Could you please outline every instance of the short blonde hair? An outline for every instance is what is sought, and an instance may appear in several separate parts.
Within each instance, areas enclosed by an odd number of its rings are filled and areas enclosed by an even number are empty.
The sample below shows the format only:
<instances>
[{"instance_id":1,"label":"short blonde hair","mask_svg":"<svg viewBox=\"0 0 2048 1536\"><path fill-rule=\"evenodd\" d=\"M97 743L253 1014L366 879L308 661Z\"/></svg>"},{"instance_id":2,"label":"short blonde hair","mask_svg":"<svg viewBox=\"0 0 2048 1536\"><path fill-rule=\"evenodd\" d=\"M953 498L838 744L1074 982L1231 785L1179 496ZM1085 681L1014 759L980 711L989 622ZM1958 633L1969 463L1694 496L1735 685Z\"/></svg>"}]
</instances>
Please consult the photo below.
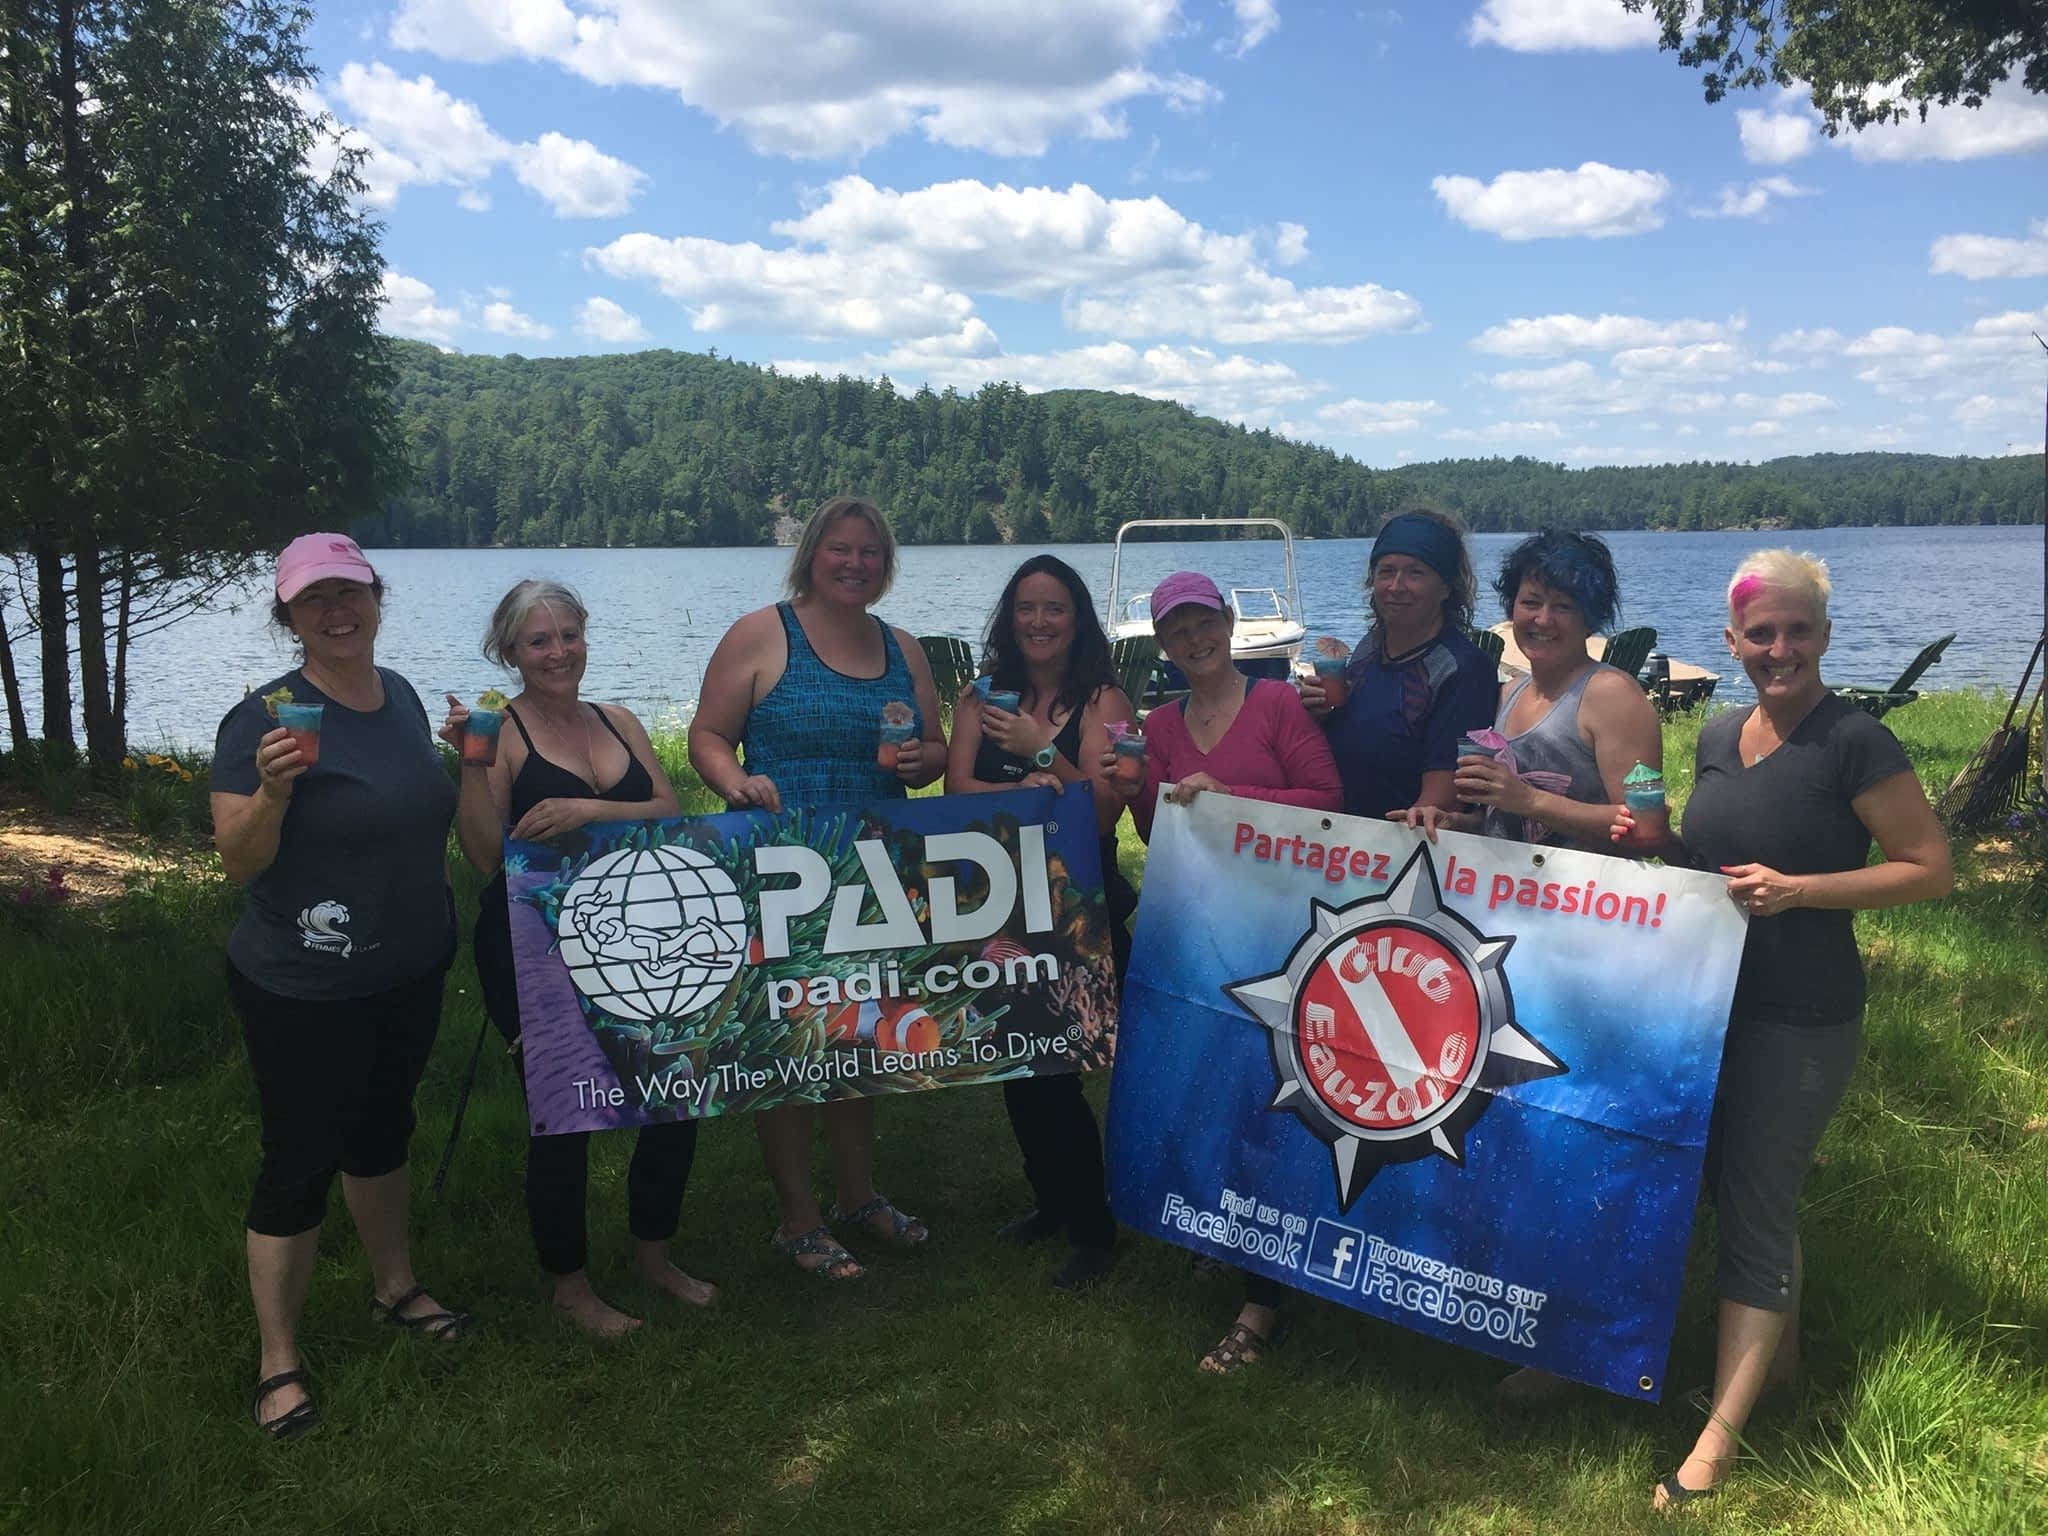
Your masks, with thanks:
<instances>
[{"instance_id":1,"label":"short blonde hair","mask_svg":"<svg viewBox=\"0 0 2048 1536\"><path fill-rule=\"evenodd\" d=\"M506 593L496 606L482 645L482 652L487 659L505 668L515 668L514 658L519 632L533 608L544 606L571 612L579 625L587 626L588 614L584 604L574 590L561 582L550 579L528 579L518 583Z\"/></svg>"},{"instance_id":2,"label":"short blonde hair","mask_svg":"<svg viewBox=\"0 0 2048 1536\"><path fill-rule=\"evenodd\" d=\"M1769 588L1805 598L1817 622L1826 622L1832 585L1825 562L1814 555L1783 548L1756 551L1740 562L1727 587L1727 602L1731 622L1739 622L1741 612L1758 593Z\"/></svg>"},{"instance_id":3,"label":"short blonde hair","mask_svg":"<svg viewBox=\"0 0 2048 1536\"><path fill-rule=\"evenodd\" d=\"M792 600L801 601L809 596L811 567L824 539L834 525L844 518L857 517L869 523L881 546L884 564L882 583L876 594L877 601L890 590L896 571L897 551L895 539L886 518L877 505L862 498L841 496L832 498L820 505L806 523L793 553L785 583Z\"/></svg>"}]
</instances>

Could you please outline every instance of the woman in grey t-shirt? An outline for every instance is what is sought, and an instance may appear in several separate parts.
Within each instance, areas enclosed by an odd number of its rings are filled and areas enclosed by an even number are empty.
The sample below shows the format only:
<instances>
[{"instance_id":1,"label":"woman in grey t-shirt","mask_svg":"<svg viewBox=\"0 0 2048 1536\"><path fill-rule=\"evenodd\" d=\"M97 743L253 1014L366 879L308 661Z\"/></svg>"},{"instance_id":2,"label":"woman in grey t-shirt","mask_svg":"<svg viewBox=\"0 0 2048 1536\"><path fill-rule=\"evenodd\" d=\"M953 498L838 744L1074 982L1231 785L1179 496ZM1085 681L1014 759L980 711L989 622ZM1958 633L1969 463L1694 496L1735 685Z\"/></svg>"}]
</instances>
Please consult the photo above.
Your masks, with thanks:
<instances>
[{"instance_id":1,"label":"woman in grey t-shirt","mask_svg":"<svg viewBox=\"0 0 2048 1536\"><path fill-rule=\"evenodd\" d=\"M295 1438L318 1419L296 1342L296 1324L313 1270L329 1187L336 1172L372 1265L372 1317L443 1340L459 1337L471 1320L440 1305L414 1276L409 1250L407 1150L414 1123L412 1101L438 1029L443 981L454 950L453 906L446 875L446 841L457 801L419 699L405 679L373 662L383 585L352 539L312 533L292 542L276 566L274 617L301 645L302 664L234 707L220 724L210 784L216 844L229 878L247 889L244 911L229 941L227 976L258 1090L263 1152L246 1219L248 1271L262 1345L253 1419L273 1439Z\"/></svg>"}]
</instances>

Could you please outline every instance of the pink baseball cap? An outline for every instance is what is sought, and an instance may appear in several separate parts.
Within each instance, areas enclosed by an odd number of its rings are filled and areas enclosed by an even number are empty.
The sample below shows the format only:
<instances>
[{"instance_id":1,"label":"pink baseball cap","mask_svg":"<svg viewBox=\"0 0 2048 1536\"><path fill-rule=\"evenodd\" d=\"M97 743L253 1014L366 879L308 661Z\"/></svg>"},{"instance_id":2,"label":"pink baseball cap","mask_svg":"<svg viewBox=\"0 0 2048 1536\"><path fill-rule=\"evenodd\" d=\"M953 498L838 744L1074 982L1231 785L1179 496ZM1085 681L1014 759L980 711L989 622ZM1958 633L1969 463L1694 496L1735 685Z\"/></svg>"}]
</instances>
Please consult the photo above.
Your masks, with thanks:
<instances>
[{"instance_id":1,"label":"pink baseball cap","mask_svg":"<svg viewBox=\"0 0 2048 1536\"><path fill-rule=\"evenodd\" d=\"M278 557L275 579L275 592L279 600L289 603L310 584L326 579L343 579L370 585L376 581L376 573L355 541L342 534L318 532L307 534L293 540Z\"/></svg>"},{"instance_id":2,"label":"pink baseball cap","mask_svg":"<svg viewBox=\"0 0 2048 1536\"><path fill-rule=\"evenodd\" d=\"M1178 606L1193 604L1220 611L1227 607L1215 583L1205 575L1191 571L1177 571L1167 576L1155 588L1150 599L1150 612L1155 624Z\"/></svg>"}]
</instances>

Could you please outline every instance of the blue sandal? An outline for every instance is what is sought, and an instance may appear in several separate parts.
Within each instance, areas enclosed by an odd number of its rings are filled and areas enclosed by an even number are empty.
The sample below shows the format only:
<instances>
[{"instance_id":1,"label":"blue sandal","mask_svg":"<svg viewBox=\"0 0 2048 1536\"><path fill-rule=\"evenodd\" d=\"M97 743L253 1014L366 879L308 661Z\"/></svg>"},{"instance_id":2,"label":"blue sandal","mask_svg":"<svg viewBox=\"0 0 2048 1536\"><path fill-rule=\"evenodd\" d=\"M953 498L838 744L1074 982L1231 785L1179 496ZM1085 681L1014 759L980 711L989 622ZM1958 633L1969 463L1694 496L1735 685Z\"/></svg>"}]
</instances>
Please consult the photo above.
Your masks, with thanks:
<instances>
[{"instance_id":1,"label":"blue sandal","mask_svg":"<svg viewBox=\"0 0 2048 1536\"><path fill-rule=\"evenodd\" d=\"M828 1221L835 1224L855 1224L900 1246L916 1246L928 1241L929 1230L923 1221L900 1210L884 1194L876 1193L872 1198L852 1211L844 1211L835 1203L827 1213ZM873 1218L885 1214L889 1220L889 1229L885 1234L873 1226Z\"/></svg>"},{"instance_id":2,"label":"blue sandal","mask_svg":"<svg viewBox=\"0 0 2048 1536\"><path fill-rule=\"evenodd\" d=\"M826 1226L822 1224L806 1232L785 1238L771 1232L770 1245L777 1252L796 1262L799 1268L828 1281L848 1281L858 1278L864 1271L857 1259L834 1238ZM820 1257L824 1262L808 1265L801 1262L806 1257Z\"/></svg>"}]
</instances>

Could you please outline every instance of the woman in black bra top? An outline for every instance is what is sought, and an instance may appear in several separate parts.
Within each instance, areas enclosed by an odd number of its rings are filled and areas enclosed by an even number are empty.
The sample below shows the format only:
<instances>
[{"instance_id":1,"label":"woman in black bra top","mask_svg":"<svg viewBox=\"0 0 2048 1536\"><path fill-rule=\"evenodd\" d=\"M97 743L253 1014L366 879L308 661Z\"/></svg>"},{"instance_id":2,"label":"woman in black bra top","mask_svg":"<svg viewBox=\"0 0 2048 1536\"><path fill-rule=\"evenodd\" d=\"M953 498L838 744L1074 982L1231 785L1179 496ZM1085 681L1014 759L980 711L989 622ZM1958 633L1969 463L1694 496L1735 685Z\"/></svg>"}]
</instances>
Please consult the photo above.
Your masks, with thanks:
<instances>
[{"instance_id":1,"label":"woman in black bra top","mask_svg":"<svg viewBox=\"0 0 2048 1536\"><path fill-rule=\"evenodd\" d=\"M978 685L964 690L956 706L945 785L950 795L1039 786L1055 788L1093 779L1109 744L1108 722L1133 720L1134 711L1112 672L1109 644L1081 575L1057 557L1042 554L1026 560L1011 577L990 620L982 669L991 688L1020 695L1014 712L988 704ZM1006 1241L1029 1242L1065 1233L1072 1250L1052 1278L1058 1289L1078 1289L1103 1275L1113 1263L1114 1223L1108 1206L1100 1131L1076 1073L1008 1079L1003 1096L1036 1200L1036 1209L1008 1223L997 1235ZM1116 867L1116 827L1124 802L1101 781L1094 792L1115 970L1119 986L1129 961L1130 939L1126 923L1137 898Z\"/></svg>"},{"instance_id":2,"label":"woman in black bra top","mask_svg":"<svg viewBox=\"0 0 2048 1536\"><path fill-rule=\"evenodd\" d=\"M514 730L505 732L493 767L464 764L456 831L465 855L478 870L495 876L483 894L474 937L476 963L487 1013L524 1068L502 850L506 828L521 839L547 840L593 821L664 818L679 815L679 804L639 719L623 707L582 702L578 694L587 659L584 606L572 591L558 583L528 580L517 584L498 604L483 648L486 656L518 671L523 689L506 709ZM528 1144L526 1196L532 1235L541 1264L552 1278L552 1303L587 1332L612 1336L640 1327L640 1319L614 1308L595 1292L587 1273L586 1213L588 1132L533 1137ZM627 1177L635 1272L646 1286L691 1305L708 1306L716 1300L716 1288L677 1269L669 1255L698 1138L694 1119L648 1125L640 1131ZM443 737L458 743L468 710L451 694Z\"/></svg>"}]
</instances>

